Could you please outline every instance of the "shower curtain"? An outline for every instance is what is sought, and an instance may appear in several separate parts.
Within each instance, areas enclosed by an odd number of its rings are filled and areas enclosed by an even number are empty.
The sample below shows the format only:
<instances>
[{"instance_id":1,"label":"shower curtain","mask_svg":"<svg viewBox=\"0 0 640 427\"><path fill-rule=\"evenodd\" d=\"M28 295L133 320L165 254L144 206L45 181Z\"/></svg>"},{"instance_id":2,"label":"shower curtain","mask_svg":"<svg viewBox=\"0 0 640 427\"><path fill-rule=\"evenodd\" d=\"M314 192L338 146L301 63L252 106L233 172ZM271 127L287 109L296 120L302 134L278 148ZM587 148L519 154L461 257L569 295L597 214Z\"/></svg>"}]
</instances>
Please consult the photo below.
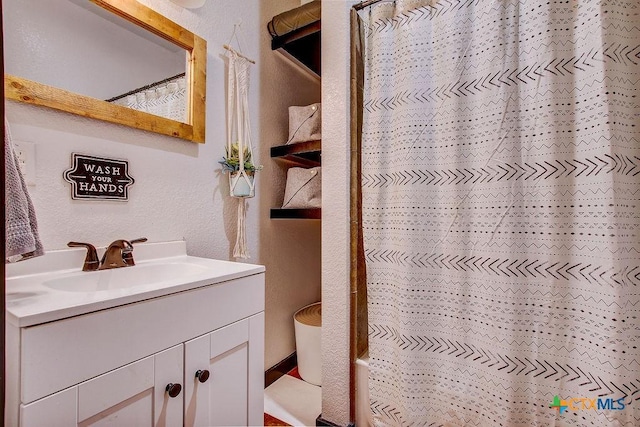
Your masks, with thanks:
<instances>
[{"instance_id":1,"label":"shower curtain","mask_svg":"<svg viewBox=\"0 0 640 427\"><path fill-rule=\"evenodd\" d=\"M640 4L635 0L568 1L486 0L397 1L380 3L360 11L364 37L364 87L362 143L362 218L367 275L371 406L376 425L515 426L640 426L640 118Z\"/></svg>"},{"instance_id":2,"label":"shower curtain","mask_svg":"<svg viewBox=\"0 0 640 427\"><path fill-rule=\"evenodd\" d=\"M149 87L145 90L139 92L114 101L115 104L122 105L137 110L185 123L188 121L187 110L187 89L186 80L183 76L169 82L165 82L156 86Z\"/></svg>"}]
</instances>

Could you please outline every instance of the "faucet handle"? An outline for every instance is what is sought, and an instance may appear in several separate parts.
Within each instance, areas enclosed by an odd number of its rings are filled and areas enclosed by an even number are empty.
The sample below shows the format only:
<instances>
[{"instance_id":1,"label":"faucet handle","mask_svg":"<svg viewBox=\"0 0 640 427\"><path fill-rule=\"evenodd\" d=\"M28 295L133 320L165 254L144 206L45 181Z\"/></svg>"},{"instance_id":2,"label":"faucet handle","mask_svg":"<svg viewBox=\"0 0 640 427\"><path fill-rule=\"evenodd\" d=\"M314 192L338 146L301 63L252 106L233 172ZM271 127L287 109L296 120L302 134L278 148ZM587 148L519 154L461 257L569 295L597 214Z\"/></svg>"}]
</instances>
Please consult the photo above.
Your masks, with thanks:
<instances>
[{"instance_id":1,"label":"faucet handle","mask_svg":"<svg viewBox=\"0 0 640 427\"><path fill-rule=\"evenodd\" d=\"M67 247L85 247L87 250L87 252L83 266L83 271L94 271L99 268L100 264L95 246L89 243L75 242L68 242Z\"/></svg>"},{"instance_id":2,"label":"faucet handle","mask_svg":"<svg viewBox=\"0 0 640 427\"><path fill-rule=\"evenodd\" d=\"M128 242L132 245L125 251L123 251L123 258L126 263L131 266L135 265L132 252L133 252L133 247L131 246L135 243L143 243L147 241L148 240L145 236L140 238L134 239Z\"/></svg>"}]
</instances>

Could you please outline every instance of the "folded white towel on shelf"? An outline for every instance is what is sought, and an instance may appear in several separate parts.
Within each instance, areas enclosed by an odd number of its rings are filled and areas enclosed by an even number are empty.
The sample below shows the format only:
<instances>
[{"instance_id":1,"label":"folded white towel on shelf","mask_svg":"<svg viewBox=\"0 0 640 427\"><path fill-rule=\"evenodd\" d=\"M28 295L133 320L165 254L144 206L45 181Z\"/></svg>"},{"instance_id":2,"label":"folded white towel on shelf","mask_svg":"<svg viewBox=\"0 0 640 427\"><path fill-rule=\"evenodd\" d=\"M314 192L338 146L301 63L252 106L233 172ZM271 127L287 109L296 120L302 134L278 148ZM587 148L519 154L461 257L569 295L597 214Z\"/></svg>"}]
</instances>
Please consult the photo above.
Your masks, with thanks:
<instances>
[{"instance_id":1,"label":"folded white towel on shelf","mask_svg":"<svg viewBox=\"0 0 640 427\"><path fill-rule=\"evenodd\" d=\"M19 167L13 145L8 123L5 118L5 227L5 262L12 262L43 255L44 251L39 237L36 216L32 201L28 193L26 184Z\"/></svg>"}]
</instances>

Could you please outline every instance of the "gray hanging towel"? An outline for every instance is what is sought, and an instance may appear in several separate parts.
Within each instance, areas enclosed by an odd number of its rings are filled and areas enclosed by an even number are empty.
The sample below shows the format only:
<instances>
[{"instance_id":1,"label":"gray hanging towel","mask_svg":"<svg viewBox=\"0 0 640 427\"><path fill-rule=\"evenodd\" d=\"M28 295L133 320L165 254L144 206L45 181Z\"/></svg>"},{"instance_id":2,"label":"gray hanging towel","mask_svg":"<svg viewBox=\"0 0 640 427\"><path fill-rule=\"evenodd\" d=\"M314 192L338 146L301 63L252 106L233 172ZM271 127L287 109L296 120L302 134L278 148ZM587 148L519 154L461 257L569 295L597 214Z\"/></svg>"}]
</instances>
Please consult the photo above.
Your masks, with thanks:
<instances>
[{"instance_id":1,"label":"gray hanging towel","mask_svg":"<svg viewBox=\"0 0 640 427\"><path fill-rule=\"evenodd\" d=\"M5 235L5 262L12 262L43 255L44 251L38 233L36 216L32 202L27 190L26 184L20 170L14 150L8 123L5 118L5 224L6 228Z\"/></svg>"}]
</instances>

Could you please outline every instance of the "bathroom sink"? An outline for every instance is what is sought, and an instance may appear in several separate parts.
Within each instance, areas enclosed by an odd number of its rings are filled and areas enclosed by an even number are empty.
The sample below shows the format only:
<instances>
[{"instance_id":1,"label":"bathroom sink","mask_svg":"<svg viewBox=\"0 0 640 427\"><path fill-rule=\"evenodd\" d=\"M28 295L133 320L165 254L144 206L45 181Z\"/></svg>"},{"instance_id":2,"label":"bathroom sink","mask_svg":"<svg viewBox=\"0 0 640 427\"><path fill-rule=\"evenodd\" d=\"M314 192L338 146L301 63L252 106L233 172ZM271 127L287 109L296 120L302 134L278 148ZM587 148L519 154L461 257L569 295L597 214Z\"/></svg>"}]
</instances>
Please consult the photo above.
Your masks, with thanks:
<instances>
[{"instance_id":1,"label":"bathroom sink","mask_svg":"<svg viewBox=\"0 0 640 427\"><path fill-rule=\"evenodd\" d=\"M137 263L133 266L86 272L81 270L87 251L82 248L76 248L48 251L42 256L18 263L7 264L6 285L7 316L8 322L18 327L25 327L59 320L97 311L189 291L214 285L224 288L240 279L265 272L264 266L191 256L186 254L186 242L181 241L136 244L134 255Z\"/></svg>"},{"instance_id":2,"label":"bathroom sink","mask_svg":"<svg viewBox=\"0 0 640 427\"><path fill-rule=\"evenodd\" d=\"M170 281L181 280L205 272L207 267L187 262L171 262L169 263L159 263L139 264L131 267L117 268L93 272L76 272L50 280L46 280L42 284L48 288L70 292L93 292L129 288Z\"/></svg>"}]
</instances>

